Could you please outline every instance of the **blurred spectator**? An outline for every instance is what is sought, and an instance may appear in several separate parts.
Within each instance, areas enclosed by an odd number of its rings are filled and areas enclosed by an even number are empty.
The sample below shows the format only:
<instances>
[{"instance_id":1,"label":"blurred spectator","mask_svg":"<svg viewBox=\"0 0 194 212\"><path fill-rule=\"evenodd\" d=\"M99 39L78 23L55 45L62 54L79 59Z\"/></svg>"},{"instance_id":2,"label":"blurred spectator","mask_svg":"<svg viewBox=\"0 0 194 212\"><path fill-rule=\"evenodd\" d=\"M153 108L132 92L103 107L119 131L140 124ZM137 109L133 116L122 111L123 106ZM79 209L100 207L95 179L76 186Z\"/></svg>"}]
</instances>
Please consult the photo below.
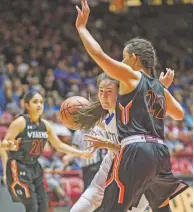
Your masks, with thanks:
<instances>
[{"instance_id":1,"label":"blurred spectator","mask_svg":"<svg viewBox=\"0 0 194 212\"><path fill-rule=\"evenodd\" d=\"M38 161L42 164L41 165L45 170L45 179L48 185L50 191L54 192L54 193L58 199L58 201L63 200L66 206L67 204L68 206L69 201L68 197L65 192L61 185L61 180L62 178L60 173L58 174L53 174L52 171L60 171L64 170L64 166L65 166L62 160L61 159L61 153L55 152L50 155L41 156Z\"/></svg>"}]
</instances>

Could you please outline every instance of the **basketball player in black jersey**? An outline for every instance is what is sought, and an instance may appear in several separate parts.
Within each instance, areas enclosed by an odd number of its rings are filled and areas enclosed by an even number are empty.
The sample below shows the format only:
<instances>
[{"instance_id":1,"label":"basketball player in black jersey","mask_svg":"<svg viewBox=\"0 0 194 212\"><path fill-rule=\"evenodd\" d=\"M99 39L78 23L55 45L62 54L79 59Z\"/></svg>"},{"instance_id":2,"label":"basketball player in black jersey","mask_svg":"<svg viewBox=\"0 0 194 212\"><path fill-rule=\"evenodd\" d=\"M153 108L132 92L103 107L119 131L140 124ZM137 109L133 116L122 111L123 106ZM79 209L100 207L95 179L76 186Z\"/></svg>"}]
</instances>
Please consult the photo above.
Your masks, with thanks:
<instances>
[{"instance_id":1,"label":"basketball player in black jersey","mask_svg":"<svg viewBox=\"0 0 194 212\"><path fill-rule=\"evenodd\" d=\"M44 188L43 181L43 171L37 159L42 154L43 148L46 142L49 141L58 151L84 158L90 158L91 154L90 152L85 152L75 149L70 146L63 143L59 140L48 121L41 118L43 111L43 98L39 93L35 92L29 92L24 98L25 107L26 109L25 113L19 116L12 122L5 137L5 140L17 140L17 151L8 151L8 157L6 170L7 182L8 188L13 200L21 202L24 206L27 212L46 212L48 203L47 196Z\"/></svg>"},{"instance_id":2,"label":"basketball player in black jersey","mask_svg":"<svg viewBox=\"0 0 194 212\"><path fill-rule=\"evenodd\" d=\"M89 8L86 0L82 0L82 9L76 6L78 14L76 22L76 26L81 39L87 51L100 67L111 77L119 81L120 85L116 108L116 116L117 128L121 145L121 149L117 157L109 175L103 201L101 205L101 212L124 212L137 206L141 196L145 195L153 212L169 212L170 208L168 203L169 199L186 189L188 185L173 176L171 169L170 157L168 149L163 143L164 135L164 116L168 115L177 120L183 119L184 115L183 108L161 84L155 76L156 55L153 46L147 40L136 38L129 41L126 45L123 52L123 61L119 62L111 58L105 54L100 46L94 39L86 28L89 15Z\"/></svg>"}]
</instances>

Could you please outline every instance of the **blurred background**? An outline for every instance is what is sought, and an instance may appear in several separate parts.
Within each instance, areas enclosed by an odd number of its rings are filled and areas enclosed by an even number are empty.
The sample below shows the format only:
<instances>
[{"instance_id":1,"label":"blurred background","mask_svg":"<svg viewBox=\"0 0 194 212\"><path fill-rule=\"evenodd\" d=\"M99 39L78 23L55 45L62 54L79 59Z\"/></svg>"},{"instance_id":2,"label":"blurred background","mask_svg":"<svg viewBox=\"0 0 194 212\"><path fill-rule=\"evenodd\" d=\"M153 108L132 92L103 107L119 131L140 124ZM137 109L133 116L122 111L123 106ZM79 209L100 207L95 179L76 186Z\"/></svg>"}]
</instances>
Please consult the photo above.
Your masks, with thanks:
<instances>
[{"instance_id":1,"label":"blurred background","mask_svg":"<svg viewBox=\"0 0 194 212\"><path fill-rule=\"evenodd\" d=\"M95 96L97 91L96 82L96 77L101 71L88 55L84 49L75 27L76 12L75 5L79 4L79 0L32 0L0 0L0 140L4 137L8 127L15 115L23 111L24 106L22 100L24 93L30 90L37 90L45 97L45 110L44 117L51 122L55 131L63 142L83 149L84 145L82 139L83 131L71 131L61 124L58 113L62 102L65 98L77 95L85 97ZM185 180L192 186L193 182L193 83L193 6L192 0L89 0L91 11L88 27L91 33L103 47L106 53L117 60L121 60L123 47L128 40L134 37L139 36L150 40L156 49L158 58L157 70L159 75L167 67L175 70L175 78L169 90L182 105L185 111L185 119L178 122L166 117L165 133L166 137L166 143L170 150L172 158L172 166L174 174ZM49 211L68 211L91 181L98 169L106 151L99 150L91 161L82 161L76 158L56 152L48 143L40 160L45 172L45 186L49 195ZM173 212L191 212L193 207L192 194L192 188L189 189L172 201L171 206ZM0 212L23 212L24 208L20 204L12 203L5 186L1 182L0 191ZM2 167L0 162L0 175L3 176Z\"/></svg>"}]
</instances>

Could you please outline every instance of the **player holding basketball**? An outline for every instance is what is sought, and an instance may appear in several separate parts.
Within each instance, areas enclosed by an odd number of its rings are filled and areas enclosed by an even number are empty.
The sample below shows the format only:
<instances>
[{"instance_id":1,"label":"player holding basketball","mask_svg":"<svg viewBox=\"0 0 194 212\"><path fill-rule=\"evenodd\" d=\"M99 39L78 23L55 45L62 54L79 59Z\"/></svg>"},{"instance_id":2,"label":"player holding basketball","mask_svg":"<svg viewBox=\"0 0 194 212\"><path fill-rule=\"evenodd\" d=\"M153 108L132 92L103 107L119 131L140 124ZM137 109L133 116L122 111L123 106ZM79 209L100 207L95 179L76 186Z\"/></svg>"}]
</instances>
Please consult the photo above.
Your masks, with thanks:
<instances>
[{"instance_id":1,"label":"player holding basketball","mask_svg":"<svg viewBox=\"0 0 194 212\"><path fill-rule=\"evenodd\" d=\"M115 109L117 96L118 92L119 82L111 78L104 73L103 73L98 76L97 80L98 90L98 100L96 102L92 102L89 106L81 110L76 119L77 124L82 123L82 128L89 129L104 118L102 117L106 116L104 124L106 132L109 138L113 143L110 149L110 142L108 147L110 150L104 159L98 172L95 176L91 184L71 209L71 212L91 212L100 206L102 201L106 182L108 173L111 167L114 156L110 151L118 152L120 148L116 126ZM166 75L161 74L160 79L164 86L168 88L172 82L174 75L174 71L167 69ZM148 205L148 201L146 199L144 195L143 195L139 202L138 207L131 210L133 212L140 212L145 210ZM101 118L98 113L103 114ZM104 144L102 147L104 148ZM107 139L104 140L108 141Z\"/></svg>"},{"instance_id":2,"label":"player holding basketball","mask_svg":"<svg viewBox=\"0 0 194 212\"><path fill-rule=\"evenodd\" d=\"M123 61L119 62L111 58L105 54L100 46L91 35L86 28L89 14L89 8L86 0L82 0L82 11L77 6L78 16L76 22L76 26L83 43L86 49L90 55L103 70L110 76L119 81L119 93L116 108L116 120L119 137L121 144L121 149L116 158L108 179L103 201L100 208L100 212L124 212L137 206L144 193L153 212L169 212L170 208L168 200L184 190L188 187L183 181L174 177L171 171L170 155L168 149L163 143L164 135L164 118L166 114L177 120L181 120L184 116L184 112L181 106L161 84L155 77L154 69L156 62L156 56L155 51L151 43L143 39L136 38L129 41L125 47L123 53Z\"/></svg>"},{"instance_id":3,"label":"player holding basketball","mask_svg":"<svg viewBox=\"0 0 194 212\"><path fill-rule=\"evenodd\" d=\"M46 212L48 203L46 192L45 193L43 182L43 171L37 159L42 153L45 143L49 140L51 143L58 151L73 155L80 157L87 158L91 157L91 152L85 152L75 149L70 146L63 143L59 140L48 121L41 118L43 111L43 98L39 93L35 92L30 92L24 96L25 112L13 121L9 127L8 131L5 137L5 140L14 140L20 138L22 139L18 140L17 147L18 151L9 151L6 171L7 181L8 188L14 202L15 201L20 201L24 206L27 212Z\"/></svg>"}]
</instances>

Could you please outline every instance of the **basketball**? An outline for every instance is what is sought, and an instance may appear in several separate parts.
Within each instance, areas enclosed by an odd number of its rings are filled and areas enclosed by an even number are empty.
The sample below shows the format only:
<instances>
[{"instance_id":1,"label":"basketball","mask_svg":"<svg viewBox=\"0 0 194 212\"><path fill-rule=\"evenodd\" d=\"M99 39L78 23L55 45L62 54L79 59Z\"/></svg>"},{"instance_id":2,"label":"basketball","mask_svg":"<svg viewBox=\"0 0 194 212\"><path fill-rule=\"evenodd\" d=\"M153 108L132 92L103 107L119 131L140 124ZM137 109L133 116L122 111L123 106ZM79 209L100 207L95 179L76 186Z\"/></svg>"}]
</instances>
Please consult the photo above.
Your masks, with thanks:
<instances>
[{"instance_id":1,"label":"basketball","mask_svg":"<svg viewBox=\"0 0 194 212\"><path fill-rule=\"evenodd\" d=\"M74 123L72 118L73 114L79 111L83 106L87 106L89 105L89 101L85 98L80 96L74 96L65 100L62 104L60 110L60 118L63 124L68 128L74 130L78 130L82 126Z\"/></svg>"}]
</instances>

